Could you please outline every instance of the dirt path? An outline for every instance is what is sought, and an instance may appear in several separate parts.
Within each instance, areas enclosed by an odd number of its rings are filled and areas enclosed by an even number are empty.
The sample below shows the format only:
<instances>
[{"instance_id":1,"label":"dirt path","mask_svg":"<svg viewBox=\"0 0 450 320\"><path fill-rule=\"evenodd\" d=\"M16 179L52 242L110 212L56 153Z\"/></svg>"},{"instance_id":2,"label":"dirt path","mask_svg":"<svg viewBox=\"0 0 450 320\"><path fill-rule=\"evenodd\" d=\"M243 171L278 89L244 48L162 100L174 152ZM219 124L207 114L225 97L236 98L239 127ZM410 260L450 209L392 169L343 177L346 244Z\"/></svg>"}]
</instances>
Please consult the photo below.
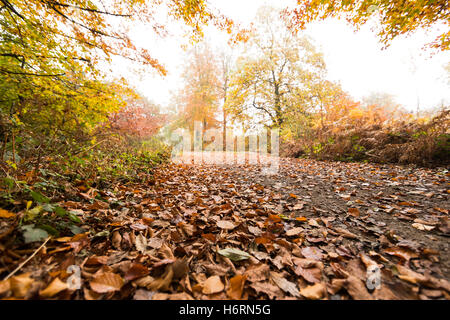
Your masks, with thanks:
<instances>
[{"instance_id":1,"label":"dirt path","mask_svg":"<svg viewBox=\"0 0 450 320\"><path fill-rule=\"evenodd\" d=\"M78 200L61 202L61 206L69 210L75 210L82 220L86 233L49 242L47 249L21 270L34 284L27 289L25 298L106 299L332 299L450 299L449 232L449 173L442 169L411 168L389 165L323 162L304 160L281 159L279 171L271 176L259 165L202 165L168 164L155 171L155 180L149 185L118 185L112 190L100 190L101 201L88 197L98 191L83 192ZM73 265L81 267L81 290L66 290L60 283L55 290L54 280L67 281L66 267ZM0 282L0 295L11 296L11 291L2 291Z\"/></svg>"},{"instance_id":2,"label":"dirt path","mask_svg":"<svg viewBox=\"0 0 450 320\"><path fill-rule=\"evenodd\" d=\"M377 298L412 298L441 295L436 287L437 279L449 279L450 274L448 237L449 233L449 174L442 169L430 170L387 165L321 162L304 160L282 159L279 172L274 175L267 175L261 167L245 165L214 165L206 166L186 165L169 169L161 178L165 195L175 194L173 204L181 209L185 217L190 217L203 233L218 234L217 221L231 221L238 227L221 234L220 247L232 245L248 252L251 248L270 255L259 261L269 265L271 270L281 273L301 288L314 283L338 281L341 267L365 281L367 266L375 261L382 266L382 275L390 285L371 294ZM321 261L322 277L307 277L314 272L305 267L313 263L307 259ZM356 283L346 284L359 288L352 298L368 293L357 280L352 280ZM423 293L410 285L411 281L426 284ZM318 253L309 254L310 247ZM245 273L246 266L241 271Z\"/></svg>"}]
</instances>

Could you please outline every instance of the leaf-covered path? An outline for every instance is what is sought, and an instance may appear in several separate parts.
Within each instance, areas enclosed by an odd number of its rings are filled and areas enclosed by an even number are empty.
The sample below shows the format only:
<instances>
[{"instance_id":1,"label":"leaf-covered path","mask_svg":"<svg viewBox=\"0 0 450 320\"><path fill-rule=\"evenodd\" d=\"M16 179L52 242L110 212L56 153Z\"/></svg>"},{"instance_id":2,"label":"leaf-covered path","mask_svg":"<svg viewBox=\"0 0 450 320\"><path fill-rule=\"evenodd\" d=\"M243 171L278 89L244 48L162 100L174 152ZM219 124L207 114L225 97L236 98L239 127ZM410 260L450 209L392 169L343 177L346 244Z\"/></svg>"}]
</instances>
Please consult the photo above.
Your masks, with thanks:
<instances>
[{"instance_id":1,"label":"leaf-covered path","mask_svg":"<svg viewBox=\"0 0 450 320\"><path fill-rule=\"evenodd\" d=\"M280 171L274 175L267 175L258 165L167 165L156 171L154 181L148 185L117 186L115 191L100 191L105 201L94 201L85 193L85 204L68 201L60 205L82 212L85 225L92 231L71 238L51 240L46 250L21 270L15 282L31 284L23 293L26 298L119 299L268 299L448 299L450 295L450 272L448 239L449 175L445 170L355 163L320 162L309 160L281 159ZM66 283L69 276L65 270L70 265L81 266L81 290L68 290ZM0 293L16 296L17 292L4 290ZM376 289L377 283L378 276L382 284Z\"/></svg>"}]
</instances>

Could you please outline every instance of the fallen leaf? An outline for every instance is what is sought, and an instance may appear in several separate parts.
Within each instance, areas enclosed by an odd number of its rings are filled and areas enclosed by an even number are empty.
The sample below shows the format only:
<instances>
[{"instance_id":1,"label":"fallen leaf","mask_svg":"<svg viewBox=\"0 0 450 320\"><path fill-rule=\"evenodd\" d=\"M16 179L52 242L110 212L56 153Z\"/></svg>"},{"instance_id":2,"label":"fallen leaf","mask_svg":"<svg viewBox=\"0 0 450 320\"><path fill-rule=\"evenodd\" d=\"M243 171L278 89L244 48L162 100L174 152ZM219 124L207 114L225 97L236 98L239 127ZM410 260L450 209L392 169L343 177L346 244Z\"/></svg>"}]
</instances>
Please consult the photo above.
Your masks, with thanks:
<instances>
[{"instance_id":1,"label":"fallen leaf","mask_svg":"<svg viewBox=\"0 0 450 320\"><path fill-rule=\"evenodd\" d=\"M0 218L12 218L16 216L17 215L11 212L0 208Z\"/></svg>"},{"instance_id":2,"label":"fallen leaf","mask_svg":"<svg viewBox=\"0 0 450 320\"><path fill-rule=\"evenodd\" d=\"M436 227L434 226L427 225L420 223L413 223L412 226L413 227L419 230L424 231L430 231L434 229Z\"/></svg>"},{"instance_id":3,"label":"fallen leaf","mask_svg":"<svg viewBox=\"0 0 450 320\"><path fill-rule=\"evenodd\" d=\"M287 232L286 230L286 235L289 236L297 236L303 232L303 228L299 227L295 228L293 228L288 230Z\"/></svg>"},{"instance_id":4,"label":"fallen leaf","mask_svg":"<svg viewBox=\"0 0 450 320\"><path fill-rule=\"evenodd\" d=\"M360 216L360 212L358 208L349 208L348 211L349 214L355 217L359 217Z\"/></svg>"},{"instance_id":5,"label":"fallen leaf","mask_svg":"<svg viewBox=\"0 0 450 320\"><path fill-rule=\"evenodd\" d=\"M324 256L321 250L315 247L306 247L301 249L301 254L306 258L320 261L322 260Z\"/></svg>"},{"instance_id":6,"label":"fallen leaf","mask_svg":"<svg viewBox=\"0 0 450 320\"><path fill-rule=\"evenodd\" d=\"M141 253L145 253L147 250L147 239L141 234L143 233L139 233L135 240L135 244L137 251L139 251Z\"/></svg>"},{"instance_id":7,"label":"fallen leaf","mask_svg":"<svg viewBox=\"0 0 450 320\"><path fill-rule=\"evenodd\" d=\"M104 272L106 273L101 273L92 280L90 282L91 289L98 293L106 293L110 292L119 291L122 287L124 283L123 278L118 275L114 273L110 272Z\"/></svg>"},{"instance_id":8,"label":"fallen leaf","mask_svg":"<svg viewBox=\"0 0 450 320\"><path fill-rule=\"evenodd\" d=\"M119 231L114 231L112 236L111 243L112 241L112 246L116 249L120 249L121 241L122 241L122 237Z\"/></svg>"},{"instance_id":9,"label":"fallen leaf","mask_svg":"<svg viewBox=\"0 0 450 320\"><path fill-rule=\"evenodd\" d=\"M212 294L217 293L223 291L224 287L224 285L221 280L219 276L211 276L203 283L203 287L202 292L205 294Z\"/></svg>"},{"instance_id":10,"label":"fallen leaf","mask_svg":"<svg viewBox=\"0 0 450 320\"><path fill-rule=\"evenodd\" d=\"M267 280L269 276L270 268L267 264L255 264L257 265L253 265L249 266L245 272L246 277L248 281L253 282L257 282Z\"/></svg>"},{"instance_id":11,"label":"fallen leaf","mask_svg":"<svg viewBox=\"0 0 450 320\"><path fill-rule=\"evenodd\" d=\"M295 297L300 297L300 294L298 289L295 283L289 281L280 275L274 272L270 273L272 281L282 290L290 294Z\"/></svg>"},{"instance_id":12,"label":"fallen leaf","mask_svg":"<svg viewBox=\"0 0 450 320\"><path fill-rule=\"evenodd\" d=\"M48 285L48 287L43 290L39 291L39 295L44 298L50 298L54 296L62 291L66 290L68 287L67 283L62 281L57 277Z\"/></svg>"},{"instance_id":13,"label":"fallen leaf","mask_svg":"<svg viewBox=\"0 0 450 320\"><path fill-rule=\"evenodd\" d=\"M250 287L256 291L258 293L262 293L266 294L269 298L269 299L273 299L282 295L282 291L279 288L279 287L272 284L268 282L255 282L250 285Z\"/></svg>"},{"instance_id":14,"label":"fallen leaf","mask_svg":"<svg viewBox=\"0 0 450 320\"><path fill-rule=\"evenodd\" d=\"M14 276L9 279L10 281L10 287L15 297L20 298L24 298L27 293L31 287L31 285L36 281L30 277L30 273L25 273L18 276Z\"/></svg>"},{"instance_id":15,"label":"fallen leaf","mask_svg":"<svg viewBox=\"0 0 450 320\"><path fill-rule=\"evenodd\" d=\"M240 300L242 296L244 285L246 280L246 276L244 275L239 275L239 274L234 276L234 277L230 279L230 288L227 290L227 294L230 299L236 300Z\"/></svg>"},{"instance_id":16,"label":"fallen leaf","mask_svg":"<svg viewBox=\"0 0 450 320\"><path fill-rule=\"evenodd\" d=\"M224 256L228 258L233 261L238 261L245 260L251 258L251 255L246 252L243 251L235 248L228 248L217 251L219 254Z\"/></svg>"},{"instance_id":17,"label":"fallen leaf","mask_svg":"<svg viewBox=\"0 0 450 320\"><path fill-rule=\"evenodd\" d=\"M149 269L145 266L139 263L133 263L129 269L126 272L124 276L124 279L127 281L131 281L135 279L143 277L149 274Z\"/></svg>"},{"instance_id":18,"label":"fallen leaf","mask_svg":"<svg viewBox=\"0 0 450 320\"><path fill-rule=\"evenodd\" d=\"M418 254L411 250L403 247L390 247L392 248L388 248L384 249L384 252L390 255L396 256L406 261L408 261L413 258L417 258L418 256Z\"/></svg>"},{"instance_id":19,"label":"fallen leaf","mask_svg":"<svg viewBox=\"0 0 450 320\"><path fill-rule=\"evenodd\" d=\"M236 225L229 221L223 220L221 220L217 222L217 226L222 229L228 230L232 230L232 229L236 228Z\"/></svg>"},{"instance_id":20,"label":"fallen leaf","mask_svg":"<svg viewBox=\"0 0 450 320\"><path fill-rule=\"evenodd\" d=\"M315 300L321 299L324 295L325 291L325 285L321 283L317 283L317 284L305 287L300 290L300 295L308 299Z\"/></svg>"}]
</instances>

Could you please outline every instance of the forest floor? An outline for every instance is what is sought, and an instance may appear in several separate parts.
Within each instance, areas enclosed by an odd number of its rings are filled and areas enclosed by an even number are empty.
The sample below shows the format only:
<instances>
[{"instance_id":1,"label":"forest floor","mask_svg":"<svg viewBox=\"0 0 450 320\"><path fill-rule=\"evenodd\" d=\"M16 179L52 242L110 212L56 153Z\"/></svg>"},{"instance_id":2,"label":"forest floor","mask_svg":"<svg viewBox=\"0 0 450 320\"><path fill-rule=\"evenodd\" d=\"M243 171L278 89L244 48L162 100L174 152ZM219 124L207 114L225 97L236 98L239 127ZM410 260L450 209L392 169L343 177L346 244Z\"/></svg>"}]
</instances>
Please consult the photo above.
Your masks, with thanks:
<instances>
[{"instance_id":1,"label":"forest floor","mask_svg":"<svg viewBox=\"0 0 450 320\"><path fill-rule=\"evenodd\" d=\"M118 184L109 190L75 190L58 205L79 215L83 232L71 237L50 238L43 248L42 243L22 244L1 235L16 218L0 218L1 280L34 253L38 253L11 277L0 282L0 297L35 299L450 299L449 201L450 191L450 173L442 168L431 169L390 165L331 162L297 159L280 159L279 171L270 175L261 165L219 165L165 164L155 171L154 181L147 184ZM73 274L67 268L72 265L77 266Z\"/></svg>"}]
</instances>

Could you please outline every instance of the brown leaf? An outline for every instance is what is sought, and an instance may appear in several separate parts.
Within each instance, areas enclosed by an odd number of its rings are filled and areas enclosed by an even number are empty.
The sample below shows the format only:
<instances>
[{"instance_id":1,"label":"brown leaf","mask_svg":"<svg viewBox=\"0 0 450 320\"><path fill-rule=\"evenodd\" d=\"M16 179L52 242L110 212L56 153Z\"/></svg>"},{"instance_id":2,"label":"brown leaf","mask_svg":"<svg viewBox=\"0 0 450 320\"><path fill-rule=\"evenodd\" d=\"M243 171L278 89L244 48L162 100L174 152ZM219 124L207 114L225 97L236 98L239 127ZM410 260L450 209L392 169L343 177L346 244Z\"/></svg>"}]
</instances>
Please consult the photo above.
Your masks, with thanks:
<instances>
[{"instance_id":1,"label":"brown leaf","mask_svg":"<svg viewBox=\"0 0 450 320\"><path fill-rule=\"evenodd\" d=\"M11 288L10 279L6 280L4 280L0 281L0 295L5 293L9 291Z\"/></svg>"},{"instance_id":2,"label":"brown leaf","mask_svg":"<svg viewBox=\"0 0 450 320\"><path fill-rule=\"evenodd\" d=\"M295 228L293 228L287 231L286 230L286 235L289 236L297 236L301 234L303 232L303 228L299 227Z\"/></svg>"},{"instance_id":3,"label":"brown leaf","mask_svg":"<svg viewBox=\"0 0 450 320\"><path fill-rule=\"evenodd\" d=\"M360 216L360 212L358 208L349 208L348 211L349 214L355 217L359 217Z\"/></svg>"},{"instance_id":4,"label":"brown leaf","mask_svg":"<svg viewBox=\"0 0 450 320\"><path fill-rule=\"evenodd\" d=\"M236 228L236 225L233 223L229 221L225 220L220 220L217 222L217 226L222 229L228 230L232 230L232 229Z\"/></svg>"},{"instance_id":5,"label":"brown leaf","mask_svg":"<svg viewBox=\"0 0 450 320\"><path fill-rule=\"evenodd\" d=\"M215 275L210 277L203 283L203 287L202 292L205 294L212 294L217 293L223 291L224 287L224 285L221 280L219 276Z\"/></svg>"},{"instance_id":6,"label":"brown leaf","mask_svg":"<svg viewBox=\"0 0 450 320\"><path fill-rule=\"evenodd\" d=\"M242 296L244 285L246 280L246 276L244 275L239 275L239 274L230 279L230 287L227 291L227 294L230 299L236 300L240 300Z\"/></svg>"},{"instance_id":7,"label":"brown leaf","mask_svg":"<svg viewBox=\"0 0 450 320\"><path fill-rule=\"evenodd\" d=\"M281 275L274 272L271 272L270 274L273 281L279 288L285 292L289 293L293 296L296 297L300 297L299 291L295 283L291 282L287 280L282 276Z\"/></svg>"},{"instance_id":8,"label":"brown leaf","mask_svg":"<svg viewBox=\"0 0 450 320\"><path fill-rule=\"evenodd\" d=\"M184 292L180 293L169 294L163 293L155 293L153 296L152 300L195 300L190 295Z\"/></svg>"},{"instance_id":9,"label":"brown leaf","mask_svg":"<svg viewBox=\"0 0 450 320\"><path fill-rule=\"evenodd\" d=\"M173 268L174 276L173 274L174 279L178 279L183 277L188 273L189 269L187 257L183 257L182 259L178 259L172 264Z\"/></svg>"},{"instance_id":10,"label":"brown leaf","mask_svg":"<svg viewBox=\"0 0 450 320\"><path fill-rule=\"evenodd\" d=\"M30 273L25 273L18 276L14 276L9 279L10 281L10 286L13 293L15 297L20 298L24 298L27 293L30 289L35 280L30 277Z\"/></svg>"},{"instance_id":11,"label":"brown leaf","mask_svg":"<svg viewBox=\"0 0 450 320\"><path fill-rule=\"evenodd\" d=\"M412 258L417 258L418 256L418 254L411 250L403 247L392 247L384 250L384 252L390 255L396 256L406 261L408 261Z\"/></svg>"},{"instance_id":12,"label":"brown leaf","mask_svg":"<svg viewBox=\"0 0 450 320\"><path fill-rule=\"evenodd\" d=\"M301 254L306 258L320 261L322 260L324 255L323 255L321 250L319 248L315 247L306 247L301 249Z\"/></svg>"},{"instance_id":13,"label":"brown leaf","mask_svg":"<svg viewBox=\"0 0 450 320\"><path fill-rule=\"evenodd\" d=\"M114 231L112 236L111 243L112 241L112 246L116 249L120 249L121 241L122 241L122 237L119 231Z\"/></svg>"},{"instance_id":14,"label":"brown leaf","mask_svg":"<svg viewBox=\"0 0 450 320\"><path fill-rule=\"evenodd\" d=\"M317 283L317 284L310 286L304 288L300 290L300 294L304 297L308 299L315 300L321 299L324 296L325 292L325 285L321 283Z\"/></svg>"},{"instance_id":15,"label":"brown leaf","mask_svg":"<svg viewBox=\"0 0 450 320\"><path fill-rule=\"evenodd\" d=\"M246 276L248 281L253 282L259 282L268 279L270 274L269 275L270 270L269 266L266 264L255 264L257 265L252 265L248 268L247 269L245 273Z\"/></svg>"},{"instance_id":16,"label":"brown leaf","mask_svg":"<svg viewBox=\"0 0 450 320\"><path fill-rule=\"evenodd\" d=\"M127 281L131 281L135 279L143 277L149 274L149 269L145 266L139 263L133 263L129 269L127 271L124 276L124 279Z\"/></svg>"},{"instance_id":17,"label":"brown leaf","mask_svg":"<svg viewBox=\"0 0 450 320\"><path fill-rule=\"evenodd\" d=\"M67 283L61 281L57 276L48 286L48 287L43 290L39 291L40 296L44 298L50 298L54 296L62 291L66 290L68 287Z\"/></svg>"},{"instance_id":18,"label":"brown leaf","mask_svg":"<svg viewBox=\"0 0 450 320\"><path fill-rule=\"evenodd\" d=\"M94 255L94 256L89 257L87 261L86 259L85 265L89 266L96 265L104 265L108 263L109 256L98 256Z\"/></svg>"},{"instance_id":19,"label":"brown leaf","mask_svg":"<svg viewBox=\"0 0 450 320\"><path fill-rule=\"evenodd\" d=\"M206 239L214 243L216 242L216 236L214 234L210 233L202 233L202 238Z\"/></svg>"},{"instance_id":20,"label":"brown leaf","mask_svg":"<svg viewBox=\"0 0 450 320\"><path fill-rule=\"evenodd\" d=\"M173 279L173 270L172 265L167 265L166 268L165 272L160 279L155 279L155 280L147 286L147 289L155 291L159 290L164 291L168 290Z\"/></svg>"},{"instance_id":21,"label":"brown leaf","mask_svg":"<svg viewBox=\"0 0 450 320\"><path fill-rule=\"evenodd\" d=\"M124 283L123 279L118 275L114 273L110 272L104 272L106 273L101 273L98 275L92 280L90 282L91 289L98 293L108 293L110 292L119 291L122 287Z\"/></svg>"},{"instance_id":22,"label":"brown leaf","mask_svg":"<svg viewBox=\"0 0 450 320\"><path fill-rule=\"evenodd\" d=\"M411 283L416 284L418 283L423 284L428 282L428 278L423 275L413 271L408 268L405 267L400 265L397 265L396 267L400 274L399 273L398 277L403 280Z\"/></svg>"},{"instance_id":23,"label":"brown leaf","mask_svg":"<svg viewBox=\"0 0 450 320\"><path fill-rule=\"evenodd\" d=\"M135 242L136 250L140 252L140 253L144 253L146 252L147 244L147 240L140 232L136 238L135 237Z\"/></svg>"},{"instance_id":24,"label":"brown leaf","mask_svg":"<svg viewBox=\"0 0 450 320\"><path fill-rule=\"evenodd\" d=\"M367 290L365 283L361 280L355 276L349 275L346 282L345 286L347 291L353 299L358 300L372 300L374 299L370 293Z\"/></svg>"},{"instance_id":25,"label":"brown leaf","mask_svg":"<svg viewBox=\"0 0 450 320\"><path fill-rule=\"evenodd\" d=\"M152 299L155 294L155 292L154 291L150 291L142 289L137 289L133 297L133 300L152 300Z\"/></svg>"},{"instance_id":26,"label":"brown leaf","mask_svg":"<svg viewBox=\"0 0 450 320\"><path fill-rule=\"evenodd\" d=\"M279 287L272 284L268 282L255 282L250 285L250 287L256 291L258 293L262 293L266 294L269 298L270 299L274 299L274 298L282 296L282 292L279 288Z\"/></svg>"},{"instance_id":27,"label":"brown leaf","mask_svg":"<svg viewBox=\"0 0 450 320\"><path fill-rule=\"evenodd\" d=\"M321 280L321 270L318 268L303 268L301 265L297 266L295 270L295 274L301 276L307 281L311 283L319 283Z\"/></svg>"}]
</instances>

